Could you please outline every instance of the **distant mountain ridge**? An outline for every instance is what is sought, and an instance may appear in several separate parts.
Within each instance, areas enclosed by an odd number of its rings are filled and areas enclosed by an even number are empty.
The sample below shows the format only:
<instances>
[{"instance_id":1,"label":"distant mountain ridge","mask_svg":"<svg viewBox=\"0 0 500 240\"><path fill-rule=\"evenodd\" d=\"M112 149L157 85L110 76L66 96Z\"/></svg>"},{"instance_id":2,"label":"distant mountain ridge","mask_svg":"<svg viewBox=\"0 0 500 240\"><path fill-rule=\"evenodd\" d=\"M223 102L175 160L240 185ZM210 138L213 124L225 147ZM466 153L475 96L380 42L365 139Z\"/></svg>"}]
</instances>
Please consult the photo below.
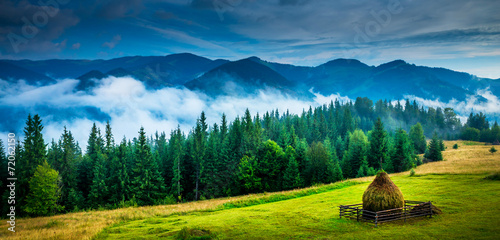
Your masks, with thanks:
<instances>
[{"instance_id":1,"label":"distant mountain ridge","mask_svg":"<svg viewBox=\"0 0 500 240\"><path fill-rule=\"evenodd\" d=\"M375 99L401 99L407 96L414 96L426 99L438 99L442 101L458 100L463 101L470 96L474 96L478 90L489 89L495 96L500 96L500 79L479 78L470 74L442 68L435 68L414 65L401 60L396 60L376 66L370 66L355 59L336 59L314 67L308 67L270 62L254 57L233 61L221 59L214 60L188 53L181 53L164 56L135 56L118 58L107 60L43 60L39 61L23 60L0 60L0 79L12 82L23 78L27 83L43 85L53 83L56 79L71 78L80 79L77 90L88 90L98 85L100 80L108 76L122 77L130 76L145 83L148 88L156 89L168 86L184 86L190 89L203 92L212 96L254 94L263 89L270 88L292 96L311 97L310 89L323 95L338 94L352 98L360 96ZM485 98L476 96L480 100Z\"/></svg>"}]
</instances>

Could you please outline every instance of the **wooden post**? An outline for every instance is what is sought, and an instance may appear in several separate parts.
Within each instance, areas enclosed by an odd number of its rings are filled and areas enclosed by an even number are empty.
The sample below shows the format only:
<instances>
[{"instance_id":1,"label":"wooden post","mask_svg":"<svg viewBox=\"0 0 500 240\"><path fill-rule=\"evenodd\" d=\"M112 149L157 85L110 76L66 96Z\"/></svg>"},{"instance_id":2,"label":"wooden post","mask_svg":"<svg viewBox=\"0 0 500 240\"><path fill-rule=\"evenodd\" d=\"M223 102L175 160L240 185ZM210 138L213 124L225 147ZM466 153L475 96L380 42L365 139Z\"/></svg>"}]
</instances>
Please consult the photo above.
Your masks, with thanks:
<instances>
[{"instance_id":1,"label":"wooden post","mask_svg":"<svg viewBox=\"0 0 500 240\"><path fill-rule=\"evenodd\" d=\"M430 215L431 219L433 215L432 204L429 200L429 205Z\"/></svg>"},{"instance_id":2,"label":"wooden post","mask_svg":"<svg viewBox=\"0 0 500 240\"><path fill-rule=\"evenodd\" d=\"M406 223L407 214L405 213L407 213L406 210L406 205L405 203L404 210L404 214L403 212L404 216L404 222Z\"/></svg>"},{"instance_id":3,"label":"wooden post","mask_svg":"<svg viewBox=\"0 0 500 240\"><path fill-rule=\"evenodd\" d=\"M359 208L356 209L357 215L357 220L359 223Z\"/></svg>"},{"instance_id":4,"label":"wooden post","mask_svg":"<svg viewBox=\"0 0 500 240\"><path fill-rule=\"evenodd\" d=\"M339 218L342 218L342 206L340 206L339 209Z\"/></svg>"},{"instance_id":5,"label":"wooden post","mask_svg":"<svg viewBox=\"0 0 500 240\"><path fill-rule=\"evenodd\" d=\"M378 222L378 212L376 212L375 221L375 227L379 227L377 226Z\"/></svg>"}]
</instances>

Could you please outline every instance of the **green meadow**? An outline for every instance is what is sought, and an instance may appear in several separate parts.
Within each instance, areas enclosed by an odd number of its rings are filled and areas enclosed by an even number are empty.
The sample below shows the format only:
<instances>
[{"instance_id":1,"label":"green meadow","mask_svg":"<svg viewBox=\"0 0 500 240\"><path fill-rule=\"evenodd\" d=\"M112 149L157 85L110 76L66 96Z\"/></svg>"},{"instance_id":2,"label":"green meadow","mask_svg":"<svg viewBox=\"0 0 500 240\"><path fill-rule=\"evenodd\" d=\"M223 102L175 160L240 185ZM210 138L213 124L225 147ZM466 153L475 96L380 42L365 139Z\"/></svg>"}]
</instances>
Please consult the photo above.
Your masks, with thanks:
<instances>
[{"instance_id":1,"label":"green meadow","mask_svg":"<svg viewBox=\"0 0 500 240\"><path fill-rule=\"evenodd\" d=\"M484 179L500 171L500 155L488 153L490 146L466 144L454 141L446 143L448 149L443 153L445 161L425 164L415 169L416 175L411 177L409 172L390 175L391 179L401 190L406 200L430 201L444 212L437 216L381 224L376 228L372 224L339 218L338 205L361 203L362 194L374 177L369 177L285 192L267 193L170 205L72 213L48 217L19 219L18 224L18 231L15 235L5 232L7 225L3 222L0 238L15 239L382 239L386 238L397 239L497 239L500 234L500 180ZM455 142L460 145L459 149L450 148Z\"/></svg>"}]
</instances>

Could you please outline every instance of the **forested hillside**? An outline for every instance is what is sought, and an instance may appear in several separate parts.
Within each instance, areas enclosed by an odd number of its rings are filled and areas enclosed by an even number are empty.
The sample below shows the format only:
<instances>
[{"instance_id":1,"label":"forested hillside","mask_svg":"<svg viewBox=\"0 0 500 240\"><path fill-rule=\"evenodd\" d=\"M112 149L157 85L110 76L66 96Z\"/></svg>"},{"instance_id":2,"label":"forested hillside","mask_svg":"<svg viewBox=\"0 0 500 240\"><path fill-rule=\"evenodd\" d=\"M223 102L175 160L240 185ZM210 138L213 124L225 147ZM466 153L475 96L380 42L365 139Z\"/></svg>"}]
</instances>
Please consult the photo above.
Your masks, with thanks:
<instances>
[{"instance_id":1,"label":"forested hillside","mask_svg":"<svg viewBox=\"0 0 500 240\"><path fill-rule=\"evenodd\" d=\"M372 175L381 168L389 172L406 171L425 161L442 161L441 151L445 149L441 138L452 139L469 136L470 131L476 137L496 143L500 137L500 127L495 123L491 128L484 114L471 114L464 128L452 109L428 108L407 101L403 104L378 100L375 104L367 98L359 98L354 102L341 103L337 101L315 108L310 108L299 115L274 111L253 115L247 110L243 116L230 121L223 115L219 123L209 126L203 111L190 133L184 133L179 128L169 133L158 132L148 136L142 127L134 139L115 139L110 124L102 130L93 125L84 152L75 141L70 130L63 128L61 137L47 145L43 137L43 123L38 115L28 116L23 139L19 141L16 148L19 205L24 215L49 215L58 212L94 208L112 208L139 205L151 205L229 196L266 191L270 192L309 186L319 183L328 183L350 178ZM2 183L3 198L8 198L8 193ZM2 162L7 161L2 147ZM42 185L51 192L39 191ZM426 138L433 138L427 145Z\"/></svg>"}]
</instances>

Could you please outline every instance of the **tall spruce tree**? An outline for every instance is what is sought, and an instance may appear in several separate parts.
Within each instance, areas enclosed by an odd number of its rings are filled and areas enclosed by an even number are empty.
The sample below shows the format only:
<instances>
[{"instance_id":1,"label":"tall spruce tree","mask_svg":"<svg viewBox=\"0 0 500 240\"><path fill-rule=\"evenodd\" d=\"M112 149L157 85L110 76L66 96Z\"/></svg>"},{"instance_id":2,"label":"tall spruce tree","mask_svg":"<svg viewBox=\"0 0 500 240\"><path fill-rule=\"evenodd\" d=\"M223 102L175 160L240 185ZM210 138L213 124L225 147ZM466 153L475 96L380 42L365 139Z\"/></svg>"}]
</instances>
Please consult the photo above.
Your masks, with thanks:
<instances>
[{"instance_id":1,"label":"tall spruce tree","mask_svg":"<svg viewBox=\"0 0 500 240\"><path fill-rule=\"evenodd\" d=\"M127 165L127 145L125 137L116 149L116 153L113 157L111 161L110 177L109 182L110 198L111 202L116 203L120 202L120 201L124 202L130 200L131 196L130 181L129 171Z\"/></svg>"},{"instance_id":2,"label":"tall spruce tree","mask_svg":"<svg viewBox=\"0 0 500 240\"><path fill-rule=\"evenodd\" d=\"M366 158L366 152L368 145L368 141L366 136L359 128L349 135L349 143L347 153L347 157L346 155L342 164L342 171L345 177L349 177L352 178L356 177L357 173L363 162Z\"/></svg>"},{"instance_id":3,"label":"tall spruce tree","mask_svg":"<svg viewBox=\"0 0 500 240\"><path fill-rule=\"evenodd\" d=\"M388 151L387 147L386 136L387 134L385 130L382 122L380 118L378 118L373 127L370 138L370 144L369 151L367 157L368 162L368 166L377 169L382 169L382 163L386 161L387 157L387 151Z\"/></svg>"},{"instance_id":4,"label":"tall spruce tree","mask_svg":"<svg viewBox=\"0 0 500 240\"><path fill-rule=\"evenodd\" d=\"M392 151L391 158L394 169L394 171L399 172L406 171L413 167L412 152L413 151L409 141L407 133L403 129L399 129L396 133L394 141L394 147Z\"/></svg>"},{"instance_id":5,"label":"tall spruce tree","mask_svg":"<svg viewBox=\"0 0 500 240\"><path fill-rule=\"evenodd\" d=\"M207 146L206 155L203 161L201 172L201 177L200 181L202 182L204 186L203 195L210 198L218 197L222 196L222 192L219 186L222 186L221 179L219 172L223 168L220 160L220 150L221 146L220 139L220 134L219 129L217 124L214 124L209 136Z\"/></svg>"},{"instance_id":6,"label":"tall spruce tree","mask_svg":"<svg viewBox=\"0 0 500 240\"><path fill-rule=\"evenodd\" d=\"M285 190L297 188L302 186L302 178L299 171L299 166L296 160L296 153L292 146L288 146L285 151L285 159L288 159L288 163L285 169L284 175L283 178L283 189Z\"/></svg>"},{"instance_id":7,"label":"tall spruce tree","mask_svg":"<svg viewBox=\"0 0 500 240\"><path fill-rule=\"evenodd\" d=\"M164 181L158 169L158 165L152 156L151 149L147 143L144 128L141 127L135 153L135 163L133 169L133 179L131 183L131 188L133 189L137 202L141 205L152 205L156 203L165 196L165 188Z\"/></svg>"},{"instance_id":8,"label":"tall spruce tree","mask_svg":"<svg viewBox=\"0 0 500 240\"><path fill-rule=\"evenodd\" d=\"M17 156L19 168L19 186L17 194L19 197L19 202L21 205L25 204L26 197L30 191L30 186L29 181L33 176L38 166L47 161L46 145L43 138L42 131L43 130L42 121L39 115L35 115L33 118L29 114L24 132L25 135L23 143L23 149L21 154Z\"/></svg>"},{"instance_id":9,"label":"tall spruce tree","mask_svg":"<svg viewBox=\"0 0 500 240\"><path fill-rule=\"evenodd\" d=\"M89 205L93 207L104 207L107 202L109 194L106 163L107 161L107 157L104 153L98 152L97 157L93 165L92 175L93 175L92 181L88 198Z\"/></svg>"},{"instance_id":10,"label":"tall spruce tree","mask_svg":"<svg viewBox=\"0 0 500 240\"><path fill-rule=\"evenodd\" d=\"M425 138L423 129L421 124L419 123L418 123L411 127L409 135L410 141L413 146L415 150L416 154L420 154L425 153L425 151L427 147L427 143Z\"/></svg>"},{"instance_id":11,"label":"tall spruce tree","mask_svg":"<svg viewBox=\"0 0 500 240\"><path fill-rule=\"evenodd\" d=\"M205 158L207 141L207 129L208 127L206 123L206 118L204 112L202 112L200 118L197 120L196 125L194 132L194 141L193 146L192 144L193 149L191 149L192 157L194 163L195 177L195 200L198 200L199 196L200 182L200 174L202 167L203 159Z\"/></svg>"},{"instance_id":12,"label":"tall spruce tree","mask_svg":"<svg viewBox=\"0 0 500 240\"><path fill-rule=\"evenodd\" d=\"M178 201L182 201L182 197L183 187L181 183L183 171L184 148L184 137L179 127L176 130L172 131L169 143L169 157L171 158L173 175L172 179L171 190L172 194L176 197Z\"/></svg>"},{"instance_id":13,"label":"tall spruce tree","mask_svg":"<svg viewBox=\"0 0 500 240\"><path fill-rule=\"evenodd\" d=\"M65 206L65 209L69 211L74 209L76 200L75 197L78 198L76 188L77 190L77 164L80 157L79 147L77 145L71 132L64 127L63 132L61 139L55 146L53 142L51 149L53 150L49 151L49 156L51 151L54 158L51 164L54 169L59 172L59 176L61 177L61 204ZM73 192L73 194L70 198L70 192Z\"/></svg>"},{"instance_id":14,"label":"tall spruce tree","mask_svg":"<svg viewBox=\"0 0 500 240\"><path fill-rule=\"evenodd\" d=\"M323 143L319 142L313 142L309 148L307 152L307 157L306 182L309 186L316 183L330 183L332 180L332 176L334 176L334 169L333 164L330 153Z\"/></svg>"}]
</instances>

